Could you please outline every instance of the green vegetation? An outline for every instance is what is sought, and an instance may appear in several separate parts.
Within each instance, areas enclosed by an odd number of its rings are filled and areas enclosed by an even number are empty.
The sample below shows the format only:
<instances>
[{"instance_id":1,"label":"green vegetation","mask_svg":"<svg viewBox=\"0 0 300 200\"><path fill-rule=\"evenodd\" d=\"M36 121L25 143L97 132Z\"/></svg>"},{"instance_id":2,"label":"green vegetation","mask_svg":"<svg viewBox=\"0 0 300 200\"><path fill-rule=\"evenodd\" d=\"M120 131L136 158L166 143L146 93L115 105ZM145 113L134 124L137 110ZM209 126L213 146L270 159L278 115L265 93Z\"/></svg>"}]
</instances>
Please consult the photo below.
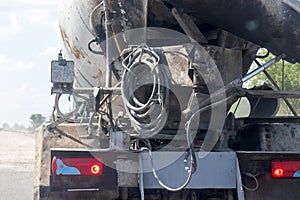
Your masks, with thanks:
<instances>
[{"instance_id":1,"label":"green vegetation","mask_svg":"<svg viewBox=\"0 0 300 200\"><path fill-rule=\"evenodd\" d=\"M31 128L34 130L40 126L45 122L46 118L44 117L40 114L32 114L30 117L30 122L32 126Z\"/></svg>"},{"instance_id":2,"label":"green vegetation","mask_svg":"<svg viewBox=\"0 0 300 200\"><path fill-rule=\"evenodd\" d=\"M284 91L300 91L300 65L299 63L293 64L286 61L280 61L269 68L267 71L276 82L280 89ZM272 85L271 81L268 79L264 73L261 73L249 81L248 89L249 88L256 86L262 85L265 83ZM282 99L281 102L280 109L278 114L281 115L289 115L293 114L291 112ZM291 104L297 113L300 113L300 99L288 99ZM273 58L274 56L270 54L267 58L258 60L262 63L263 63ZM262 50L261 49L261 54L266 54L266 51ZM252 70L258 66L254 65L252 65Z\"/></svg>"}]
</instances>

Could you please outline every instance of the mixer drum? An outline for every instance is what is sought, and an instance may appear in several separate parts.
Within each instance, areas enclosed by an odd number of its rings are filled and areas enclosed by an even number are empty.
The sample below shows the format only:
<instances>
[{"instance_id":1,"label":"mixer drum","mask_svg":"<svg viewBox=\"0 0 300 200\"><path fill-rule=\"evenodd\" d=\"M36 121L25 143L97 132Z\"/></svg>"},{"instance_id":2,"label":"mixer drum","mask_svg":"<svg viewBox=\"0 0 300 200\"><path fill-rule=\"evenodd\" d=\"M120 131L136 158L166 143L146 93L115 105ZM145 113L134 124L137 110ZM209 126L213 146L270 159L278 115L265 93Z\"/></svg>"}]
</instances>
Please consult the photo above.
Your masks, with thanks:
<instances>
[{"instance_id":1,"label":"mixer drum","mask_svg":"<svg viewBox=\"0 0 300 200\"><path fill-rule=\"evenodd\" d=\"M75 87L86 87L105 86L105 78L106 68L104 55L97 55L93 53L88 49L88 45L91 40L98 36L105 38L104 31L105 24L104 21L103 2L99 0L87 0L83 1L63 0L59 0L59 25L65 48L64 54L66 58L75 61ZM147 23L147 10L148 0L129 0L123 1L111 0L110 3L111 6L110 10L114 11L112 17L111 25L113 33L117 35L121 32L137 28L139 28L138 34L132 34L118 36L118 51L113 56L117 57L121 51L131 43L127 41L136 41L136 43L141 43L145 41L146 33L140 28L145 28ZM95 45L92 47L99 51L103 51L103 49L99 49L99 46ZM104 40L101 46L104 46Z\"/></svg>"}]
</instances>

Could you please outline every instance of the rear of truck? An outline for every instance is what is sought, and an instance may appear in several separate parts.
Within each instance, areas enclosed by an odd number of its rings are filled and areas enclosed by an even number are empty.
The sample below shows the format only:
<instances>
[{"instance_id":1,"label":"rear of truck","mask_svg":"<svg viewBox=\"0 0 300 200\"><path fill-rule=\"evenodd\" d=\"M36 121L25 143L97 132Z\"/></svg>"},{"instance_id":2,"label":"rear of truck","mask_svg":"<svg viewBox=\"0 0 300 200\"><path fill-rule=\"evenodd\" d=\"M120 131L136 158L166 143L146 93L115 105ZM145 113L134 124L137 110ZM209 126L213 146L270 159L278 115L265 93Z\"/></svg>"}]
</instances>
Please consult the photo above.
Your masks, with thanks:
<instances>
[{"instance_id":1,"label":"rear of truck","mask_svg":"<svg viewBox=\"0 0 300 200\"><path fill-rule=\"evenodd\" d=\"M291 105L290 99L300 99L300 91L282 91L266 70L281 60L296 62L300 60L300 4L292 0L266 2L262 0L247 2L236 0L225 1L129 0L92 0L77 2L60 0L60 28L65 48L51 64L52 93L55 97L53 123L44 126L36 136L35 189L35 199L202 199L206 200L299 199L300 169L300 125L299 110ZM259 73L265 73L272 84L263 84L251 89L243 87ZM235 108L242 107L241 97L248 102L248 114L243 117L237 117ZM280 105L281 98L294 116L278 116ZM67 96L72 103L68 112L62 112L66 105L60 102ZM257 55L260 47L267 48L267 55ZM275 56L267 61L270 50Z\"/></svg>"}]
</instances>

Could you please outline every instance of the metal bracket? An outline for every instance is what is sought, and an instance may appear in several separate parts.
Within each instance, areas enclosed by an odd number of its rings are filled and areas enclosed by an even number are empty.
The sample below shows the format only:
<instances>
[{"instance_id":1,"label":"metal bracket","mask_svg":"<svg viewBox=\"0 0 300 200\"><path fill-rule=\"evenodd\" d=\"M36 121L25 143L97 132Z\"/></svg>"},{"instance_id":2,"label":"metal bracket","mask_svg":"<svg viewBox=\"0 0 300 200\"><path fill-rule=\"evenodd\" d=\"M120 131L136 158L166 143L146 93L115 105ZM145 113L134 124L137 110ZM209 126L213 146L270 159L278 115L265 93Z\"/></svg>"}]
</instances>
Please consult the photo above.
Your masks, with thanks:
<instances>
[{"instance_id":1,"label":"metal bracket","mask_svg":"<svg viewBox=\"0 0 300 200\"><path fill-rule=\"evenodd\" d=\"M193 20L190 16L184 13L180 13L176 10L178 9L173 8L172 11L172 13L175 19L176 19L180 26L184 31L191 39L195 40L200 43L205 44L206 44L209 42L199 29Z\"/></svg>"}]
</instances>

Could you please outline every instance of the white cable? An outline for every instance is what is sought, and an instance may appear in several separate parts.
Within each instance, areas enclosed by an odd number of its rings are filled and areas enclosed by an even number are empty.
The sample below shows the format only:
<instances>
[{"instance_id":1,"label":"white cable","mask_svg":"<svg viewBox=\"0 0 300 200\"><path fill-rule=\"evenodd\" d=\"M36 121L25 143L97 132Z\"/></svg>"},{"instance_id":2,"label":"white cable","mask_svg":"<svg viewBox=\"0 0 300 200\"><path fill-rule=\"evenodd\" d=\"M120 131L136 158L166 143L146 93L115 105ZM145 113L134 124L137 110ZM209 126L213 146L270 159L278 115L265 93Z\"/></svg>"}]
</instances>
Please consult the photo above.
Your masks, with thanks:
<instances>
[{"instance_id":1,"label":"white cable","mask_svg":"<svg viewBox=\"0 0 300 200\"><path fill-rule=\"evenodd\" d=\"M95 33L96 34L97 34L95 30L95 27L93 23L93 19L92 19L96 11L102 6L103 6L103 1L101 1L92 11L90 16L89 21L90 28L93 28L93 30ZM94 35L90 30L91 29L88 29L91 34ZM102 17L100 17L100 20L102 20Z\"/></svg>"},{"instance_id":2,"label":"white cable","mask_svg":"<svg viewBox=\"0 0 300 200\"><path fill-rule=\"evenodd\" d=\"M75 122L77 121L75 120L70 120L74 115L80 113L86 108L87 104L88 98L77 94L73 93L74 99L76 103L76 97L80 98L84 100L81 105L82 106L78 107L69 113L64 114L60 109L59 104L60 99L62 95L63 94L56 94L55 99L55 103L54 108L57 112L57 113L60 118L60 119L56 121L60 121L60 123L62 123L66 121Z\"/></svg>"},{"instance_id":3,"label":"white cable","mask_svg":"<svg viewBox=\"0 0 300 200\"><path fill-rule=\"evenodd\" d=\"M187 139L188 143L189 143L190 127L192 119L198 114L199 114L213 108L218 106L222 104L227 102L229 100L235 97L236 96L232 95L224 99L218 101L212 104L206 106L198 110L192 114L192 115L187 122L185 126L186 126L186 129L188 140ZM200 153L202 151L199 151L199 155ZM187 144L189 145L191 144Z\"/></svg>"},{"instance_id":4,"label":"white cable","mask_svg":"<svg viewBox=\"0 0 300 200\"><path fill-rule=\"evenodd\" d=\"M252 192L257 191L259 187L259 183L256 177L258 175L254 175L250 173L241 173L251 178L253 178L256 184L256 185L254 188L250 188L243 184L242 183L243 188L247 190Z\"/></svg>"},{"instance_id":5,"label":"white cable","mask_svg":"<svg viewBox=\"0 0 300 200\"><path fill-rule=\"evenodd\" d=\"M139 170L139 186L141 198L141 200L144 200L145 197L144 190L143 174L142 161L141 154L139 157L140 172Z\"/></svg>"},{"instance_id":6,"label":"white cable","mask_svg":"<svg viewBox=\"0 0 300 200\"><path fill-rule=\"evenodd\" d=\"M169 83L168 70L163 66L159 65L160 58L153 50L146 45L142 45L136 48L130 50L129 55L123 60L122 64L125 70L122 77L122 82L121 89L124 106L132 125L136 132L140 134L141 137L146 137L148 138L160 132L164 126L166 122L168 117L167 112L169 97ZM134 96L135 88L132 87L136 85L135 75L133 71L137 69L146 69L151 71L152 79L151 86L152 84L152 89L151 94L148 98L146 104L141 102ZM146 122L144 123L139 119L149 116L154 107L155 106L159 106L160 110L157 116L148 123Z\"/></svg>"},{"instance_id":7,"label":"white cable","mask_svg":"<svg viewBox=\"0 0 300 200\"><path fill-rule=\"evenodd\" d=\"M186 180L182 186L175 188L170 187L168 186L163 182L159 179L158 174L157 174L155 169L154 164L152 153L150 149L146 148L141 148L142 151L147 151L149 153L151 165L153 174L155 178L158 182L160 186L169 191L170 191L174 192L179 191L183 189L187 186L190 181L192 177L193 171L193 167L194 159L192 154L191 157L190 167L188 171L188 176Z\"/></svg>"}]
</instances>

